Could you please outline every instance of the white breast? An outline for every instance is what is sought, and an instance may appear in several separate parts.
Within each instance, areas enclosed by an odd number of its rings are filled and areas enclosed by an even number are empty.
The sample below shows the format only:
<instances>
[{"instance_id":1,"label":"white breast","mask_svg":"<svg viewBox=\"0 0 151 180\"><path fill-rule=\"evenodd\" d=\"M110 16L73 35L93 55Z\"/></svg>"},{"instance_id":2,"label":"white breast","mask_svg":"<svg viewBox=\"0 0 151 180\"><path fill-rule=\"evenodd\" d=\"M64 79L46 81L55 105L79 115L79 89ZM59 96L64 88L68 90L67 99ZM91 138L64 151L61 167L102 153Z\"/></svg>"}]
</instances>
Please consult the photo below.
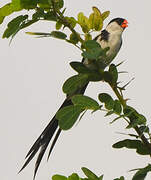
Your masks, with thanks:
<instances>
[{"instance_id":1,"label":"white breast","mask_svg":"<svg viewBox=\"0 0 151 180\"><path fill-rule=\"evenodd\" d=\"M97 40L97 42L101 45L102 49L103 49L107 47L108 47L110 48L108 52L107 51L107 56L106 61L108 65L111 61L112 61L119 51L122 43L121 33L120 35L116 33L113 33L109 35L109 37L108 41L103 40L99 40L102 38L100 36Z\"/></svg>"}]
</instances>

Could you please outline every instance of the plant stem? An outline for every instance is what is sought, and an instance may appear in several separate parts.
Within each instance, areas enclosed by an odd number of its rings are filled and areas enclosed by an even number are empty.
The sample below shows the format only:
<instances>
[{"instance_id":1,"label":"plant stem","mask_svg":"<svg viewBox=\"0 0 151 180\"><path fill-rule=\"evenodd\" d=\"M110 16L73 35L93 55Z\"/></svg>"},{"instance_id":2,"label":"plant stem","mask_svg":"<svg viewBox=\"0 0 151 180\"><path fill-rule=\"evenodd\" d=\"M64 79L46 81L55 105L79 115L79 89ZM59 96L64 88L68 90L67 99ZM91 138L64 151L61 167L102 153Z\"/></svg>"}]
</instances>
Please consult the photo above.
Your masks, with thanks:
<instances>
[{"instance_id":1,"label":"plant stem","mask_svg":"<svg viewBox=\"0 0 151 180\"><path fill-rule=\"evenodd\" d=\"M126 102L123 98L123 97L120 93L116 86L114 86L110 84L109 84L112 89L118 98L120 102L125 109L126 106Z\"/></svg>"},{"instance_id":2,"label":"plant stem","mask_svg":"<svg viewBox=\"0 0 151 180\"><path fill-rule=\"evenodd\" d=\"M142 141L149 151L150 153L150 157L151 155L151 145L147 139L144 135L140 130L138 126L133 127L134 129L137 133ZM123 97L120 93L116 86L117 85L113 85L109 83L110 86L119 100L123 107L124 109L127 105L126 106L126 102L123 98Z\"/></svg>"},{"instance_id":3,"label":"plant stem","mask_svg":"<svg viewBox=\"0 0 151 180\"><path fill-rule=\"evenodd\" d=\"M84 42L84 41L80 36L74 29L71 25L63 15L60 11L60 10L55 7L55 3L54 0L52 0L52 4L53 10L55 14L62 23L63 25L64 23L64 26L69 28L72 33L75 34L75 35L79 40L81 43L82 45Z\"/></svg>"}]
</instances>

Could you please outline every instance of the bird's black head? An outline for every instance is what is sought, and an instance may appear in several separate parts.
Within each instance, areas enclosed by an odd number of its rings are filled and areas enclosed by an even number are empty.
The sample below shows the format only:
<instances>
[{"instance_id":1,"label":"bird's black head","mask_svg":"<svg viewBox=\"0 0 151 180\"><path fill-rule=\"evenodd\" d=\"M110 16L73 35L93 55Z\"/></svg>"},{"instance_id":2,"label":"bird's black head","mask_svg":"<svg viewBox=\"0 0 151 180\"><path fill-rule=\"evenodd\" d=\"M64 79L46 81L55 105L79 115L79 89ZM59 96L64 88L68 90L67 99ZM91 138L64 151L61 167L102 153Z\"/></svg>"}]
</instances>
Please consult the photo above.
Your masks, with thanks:
<instances>
[{"instance_id":1,"label":"bird's black head","mask_svg":"<svg viewBox=\"0 0 151 180\"><path fill-rule=\"evenodd\" d=\"M115 22L119 25L124 29L127 27L128 27L128 21L126 19L120 18L114 18L116 19L112 19L109 23L110 24L113 22Z\"/></svg>"}]
</instances>

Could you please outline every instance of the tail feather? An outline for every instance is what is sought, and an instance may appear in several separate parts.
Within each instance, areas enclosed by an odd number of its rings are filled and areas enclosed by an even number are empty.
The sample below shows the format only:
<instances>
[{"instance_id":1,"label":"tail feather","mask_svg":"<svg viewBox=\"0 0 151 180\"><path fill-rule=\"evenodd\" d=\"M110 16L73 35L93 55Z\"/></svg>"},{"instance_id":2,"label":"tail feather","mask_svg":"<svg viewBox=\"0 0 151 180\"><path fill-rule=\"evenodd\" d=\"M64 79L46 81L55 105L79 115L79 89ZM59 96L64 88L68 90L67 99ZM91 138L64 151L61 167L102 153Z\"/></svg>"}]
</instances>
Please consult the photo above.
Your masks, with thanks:
<instances>
[{"instance_id":1,"label":"tail feather","mask_svg":"<svg viewBox=\"0 0 151 180\"><path fill-rule=\"evenodd\" d=\"M47 148L50 141L50 139L47 139L47 143L46 141L45 144L42 145L37 159L36 162L34 172L34 178L32 179L35 179L36 174L42 159L45 152Z\"/></svg>"},{"instance_id":2,"label":"tail feather","mask_svg":"<svg viewBox=\"0 0 151 180\"><path fill-rule=\"evenodd\" d=\"M38 147L36 150L35 148L35 151L31 154L30 155L22 167L19 171L18 173L20 173L28 164L33 158L39 149Z\"/></svg>"},{"instance_id":3,"label":"tail feather","mask_svg":"<svg viewBox=\"0 0 151 180\"><path fill-rule=\"evenodd\" d=\"M26 159L27 159L23 165L19 173L25 168L34 157L39 150L39 153L36 161L34 173L34 180L36 175L36 174L42 159L47 148L50 142L54 135L55 133L55 136L51 145L48 156L48 160L54 147L59 136L61 132L61 131L60 127L58 130L58 120L57 120L55 115L52 120L51 120L47 126L38 138L30 149L25 158ZM66 106L72 105L72 100L67 98L61 106L60 109ZM78 90L80 91L77 91L77 94L83 94L88 84L88 83L82 88ZM57 129L57 133L56 131Z\"/></svg>"},{"instance_id":4,"label":"tail feather","mask_svg":"<svg viewBox=\"0 0 151 180\"><path fill-rule=\"evenodd\" d=\"M56 134L51 146L49 152L47 159L48 160L53 149L58 138L61 132L61 129L59 128Z\"/></svg>"},{"instance_id":5,"label":"tail feather","mask_svg":"<svg viewBox=\"0 0 151 180\"><path fill-rule=\"evenodd\" d=\"M37 171L39 167L40 163L47 148L49 143L50 142L58 127L58 121L55 116L54 116L52 120L51 120L47 126L38 138L28 152L25 158L26 159L27 159L23 165L19 173L25 168L34 157L40 148L39 156L38 154L37 160L35 166L34 174L34 178L35 178ZM48 159L50 155L59 136L61 131L61 129L59 129L55 136L55 137L50 148L49 154L48 155ZM66 99L60 108L61 110L61 108L72 104L71 100L67 99Z\"/></svg>"},{"instance_id":6,"label":"tail feather","mask_svg":"<svg viewBox=\"0 0 151 180\"><path fill-rule=\"evenodd\" d=\"M49 130L51 133L54 121L56 121L56 120L54 117L49 123L47 126L38 138L28 152L25 158L25 159L31 154L34 149L37 149L35 148L39 146L38 145L42 144L42 142L44 138L45 134L47 134Z\"/></svg>"},{"instance_id":7,"label":"tail feather","mask_svg":"<svg viewBox=\"0 0 151 180\"><path fill-rule=\"evenodd\" d=\"M34 172L37 172L37 170L40 164L42 158L47 147L55 132L58 127L58 120L54 117L50 122L43 132L42 133L38 138L34 144L30 149L26 156L26 161L19 172L20 172L26 167L36 154L39 149L41 148L41 149L38 156L36 163L35 168L36 171ZM36 173L34 174L36 175Z\"/></svg>"},{"instance_id":8,"label":"tail feather","mask_svg":"<svg viewBox=\"0 0 151 180\"><path fill-rule=\"evenodd\" d=\"M56 118L54 116L53 119L52 119L44 130L38 138L30 149L25 158L26 159L36 148L37 147L38 149L38 145L40 149L40 147L43 143L49 134L49 136L51 139L56 130L58 126L58 120L54 119Z\"/></svg>"}]
</instances>

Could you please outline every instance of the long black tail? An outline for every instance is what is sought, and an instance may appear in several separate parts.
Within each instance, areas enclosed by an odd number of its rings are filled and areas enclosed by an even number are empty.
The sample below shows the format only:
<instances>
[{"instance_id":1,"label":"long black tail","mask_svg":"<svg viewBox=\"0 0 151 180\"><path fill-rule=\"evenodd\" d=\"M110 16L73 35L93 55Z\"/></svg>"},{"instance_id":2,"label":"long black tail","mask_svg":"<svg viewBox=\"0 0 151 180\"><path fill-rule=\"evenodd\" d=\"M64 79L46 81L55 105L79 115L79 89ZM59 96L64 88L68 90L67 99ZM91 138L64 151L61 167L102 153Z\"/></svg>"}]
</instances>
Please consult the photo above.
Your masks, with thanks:
<instances>
[{"instance_id":1,"label":"long black tail","mask_svg":"<svg viewBox=\"0 0 151 180\"><path fill-rule=\"evenodd\" d=\"M49 160L49 157L52 151L59 136L61 132L61 130L58 126L58 119L57 121L56 116L54 116L47 126L38 138L30 149L25 158L26 159L27 159L19 172L21 172L28 164L31 161L38 151L40 148L40 151L37 158L35 165L34 174L34 179L36 175L36 174L42 159L45 152L49 144L49 143L53 137L54 137L49 151L48 158ZM59 109L60 109L66 106L72 105L72 104L71 100L67 98L63 103ZM76 94L84 94L86 88L88 84L88 82L84 87L79 90ZM53 136L55 135L55 137Z\"/></svg>"}]
</instances>

